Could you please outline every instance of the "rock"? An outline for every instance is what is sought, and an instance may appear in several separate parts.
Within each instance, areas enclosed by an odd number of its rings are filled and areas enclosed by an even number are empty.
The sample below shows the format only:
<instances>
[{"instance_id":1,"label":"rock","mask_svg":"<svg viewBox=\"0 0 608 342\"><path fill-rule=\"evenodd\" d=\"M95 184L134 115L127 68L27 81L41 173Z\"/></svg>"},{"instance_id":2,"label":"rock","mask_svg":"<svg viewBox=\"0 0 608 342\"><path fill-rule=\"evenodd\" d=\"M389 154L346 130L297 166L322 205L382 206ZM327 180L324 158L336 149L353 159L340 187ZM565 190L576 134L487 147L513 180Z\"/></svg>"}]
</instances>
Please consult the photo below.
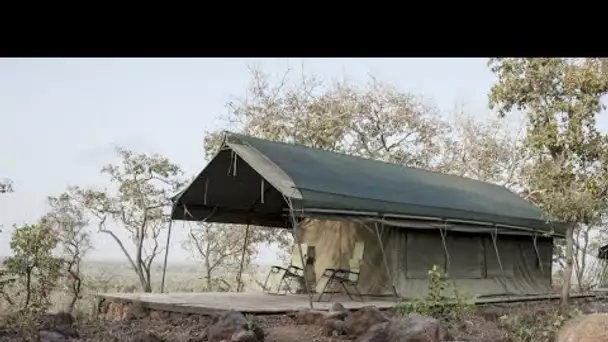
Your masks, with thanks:
<instances>
[{"instance_id":1,"label":"rock","mask_svg":"<svg viewBox=\"0 0 608 342\"><path fill-rule=\"evenodd\" d=\"M59 312L55 314L45 314L41 316L42 325L46 327L67 326L72 326L74 322L73 316L69 313L65 312Z\"/></svg>"},{"instance_id":2,"label":"rock","mask_svg":"<svg viewBox=\"0 0 608 342\"><path fill-rule=\"evenodd\" d=\"M448 332L446 327L443 326L440 321L428 316L411 315L406 317L396 317L387 322L374 325L364 334L355 341L360 342L438 342L450 341L451 337Z\"/></svg>"},{"instance_id":3,"label":"rock","mask_svg":"<svg viewBox=\"0 0 608 342\"><path fill-rule=\"evenodd\" d=\"M302 325L315 325L322 326L327 318L328 313L324 311L307 309L296 312L293 318L296 323Z\"/></svg>"},{"instance_id":4,"label":"rock","mask_svg":"<svg viewBox=\"0 0 608 342\"><path fill-rule=\"evenodd\" d=\"M501 316L505 315L507 313L504 309L489 307L484 307L480 309L479 309L477 313L477 315L483 318L484 320L493 322L497 322Z\"/></svg>"},{"instance_id":5,"label":"rock","mask_svg":"<svg viewBox=\"0 0 608 342\"><path fill-rule=\"evenodd\" d=\"M346 317L344 322L345 332L349 335L354 337L358 337L364 334L374 325L381 323L387 322L388 318L374 306L367 306L351 313Z\"/></svg>"},{"instance_id":6,"label":"rock","mask_svg":"<svg viewBox=\"0 0 608 342\"><path fill-rule=\"evenodd\" d=\"M150 319L155 320L166 320L170 318L170 314L167 312L163 311L153 310L154 311L150 311L149 315Z\"/></svg>"},{"instance_id":7,"label":"rock","mask_svg":"<svg viewBox=\"0 0 608 342\"><path fill-rule=\"evenodd\" d=\"M580 310L585 314L604 313L608 313L608 304L600 302L592 302L587 304Z\"/></svg>"},{"instance_id":8,"label":"rock","mask_svg":"<svg viewBox=\"0 0 608 342\"><path fill-rule=\"evenodd\" d=\"M159 336L151 332L145 332L135 336L132 341L135 342L164 342L165 340Z\"/></svg>"},{"instance_id":9,"label":"rock","mask_svg":"<svg viewBox=\"0 0 608 342\"><path fill-rule=\"evenodd\" d=\"M97 302L97 310L98 314L106 314L107 311L110 303L109 301L102 297L98 297Z\"/></svg>"},{"instance_id":10,"label":"rock","mask_svg":"<svg viewBox=\"0 0 608 342\"><path fill-rule=\"evenodd\" d=\"M234 334L233 335L231 341L234 342L258 342L258 339L256 335L253 331L241 331Z\"/></svg>"},{"instance_id":11,"label":"rock","mask_svg":"<svg viewBox=\"0 0 608 342\"><path fill-rule=\"evenodd\" d=\"M41 327L40 332L41 340L50 342L53 341L62 341L74 338L78 338L78 334L73 326L74 320L73 316L66 312L61 312L54 314L44 314L41 318Z\"/></svg>"},{"instance_id":12,"label":"rock","mask_svg":"<svg viewBox=\"0 0 608 342\"><path fill-rule=\"evenodd\" d=\"M121 319L122 313L122 305L116 302L110 302L107 309L105 316L105 319L112 321L117 321Z\"/></svg>"},{"instance_id":13,"label":"rock","mask_svg":"<svg viewBox=\"0 0 608 342\"><path fill-rule=\"evenodd\" d=\"M411 315L406 317L397 317L392 319L386 326L387 334L387 342L442 342L452 340L446 327L438 320L432 317L416 315Z\"/></svg>"},{"instance_id":14,"label":"rock","mask_svg":"<svg viewBox=\"0 0 608 342\"><path fill-rule=\"evenodd\" d=\"M332 306L330 311L335 312L343 312L347 311L345 307L340 303L334 303Z\"/></svg>"},{"instance_id":15,"label":"rock","mask_svg":"<svg viewBox=\"0 0 608 342\"><path fill-rule=\"evenodd\" d=\"M232 341L235 335L247 330L247 321L245 317L242 313L234 311L230 311L217 318L212 325L207 328L207 336L209 342L219 342L223 340ZM257 341L264 342L264 331L254 323L254 328L252 332L255 336ZM249 331L243 336L250 336Z\"/></svg>"},{"instance_id":16,"label":"rock","mask_svg":"<svg viewBox=\"0 0 608 342\"><path fill-rule=\"evenodd\" d=\"M344 321L343 321L339 319L329 319L324 322L324 323L322 332L324 336L330 337L333 336L340 336L344 334L345 334L345 326Z\"/></svg>"},{"instance_id":17,"label":"rock","mask_svg":"<svg viewBox=\"0 0 608 342\"><path fill-rule=\"evenodd\" d=\"M52 330L43 330L39 332L41 342L62 342L67 341L70 339L58 331Z\"/></svg>"},{"instance_id":18,"label":"rock","mask_svg":"<svg viewBox=\"0 0 608 342\"><path fill-rule=\"evenodd\" d=\"M376 324L369 328L370 329L356 340L358 342L386 342L388 337L387 330L386 328L389 322L381 323Z\"/></svg>"},{"instance_id":19,"label":"rock","mask_svg":"<svg viewBox=\"0 0 608 342\"><path fill-rule=\"evenodd\" d=\"M556 342L601 342L608 341L608 314L600 313L595 314L585 315L573 319L566 323L560 330L557 335Z\"/></svg>"}]
</instances>

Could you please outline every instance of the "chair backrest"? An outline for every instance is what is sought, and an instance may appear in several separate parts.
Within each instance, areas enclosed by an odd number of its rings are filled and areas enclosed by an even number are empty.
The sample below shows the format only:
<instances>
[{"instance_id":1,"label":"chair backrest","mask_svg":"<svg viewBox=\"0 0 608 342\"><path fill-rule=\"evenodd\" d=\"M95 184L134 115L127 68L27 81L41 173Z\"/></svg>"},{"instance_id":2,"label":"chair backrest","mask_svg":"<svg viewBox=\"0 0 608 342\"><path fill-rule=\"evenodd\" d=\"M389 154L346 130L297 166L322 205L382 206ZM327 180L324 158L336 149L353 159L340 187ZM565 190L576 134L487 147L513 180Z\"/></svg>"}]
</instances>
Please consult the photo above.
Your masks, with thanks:
<instances>
[{"instance_id":1,"label":"chair backrest","mask_svg":"<svg viewBox=\"0 0 608 342\"><path fill-rule=\"evenodd\" d=\"M348 277L350 281L354 282L358 281L361 264L361 260L359 259L350 259L349 262L349 270L352 272L356 272L354 273L349 273Z\"/></svg>"},{"instance_id":2,"label":"chair backrest","mask_svg":"<svg viewBox=\"0 0 608 342\"><path fill-rule=\"evenodd\" d=\"M353 256L352 259L362 260L363 258L364 250L364 246L365 246L364 242L356 242L355 245L353 252Z\"/></svg>"},{"instance_id":3,"label":"chair backrest","mask_svg":"<svg viewBox=\"0 0 608 342\"><path fill-rule=\"evenodd\" d=\"M353 257L349 261L349 270L357 273L349 273L349 281L358 282L359 274L363 258L364 248L364 242L356 242L353 252Z\"/></svg>"},{"instance_id":4,"label":"chair backrest","mask_svg":"<svg viewBox=\"0 0 608 342\"><path fill-rule=\"evenodd\" d=\"M291 256L291 265L304 269L304 266L302 263L302 259L300 256L298 245L297 244L293 246ZM308 245L306 244L300 244L302 250L302 254L304 261L305 264L308 258Z\"/></svg>"}]
</instances>

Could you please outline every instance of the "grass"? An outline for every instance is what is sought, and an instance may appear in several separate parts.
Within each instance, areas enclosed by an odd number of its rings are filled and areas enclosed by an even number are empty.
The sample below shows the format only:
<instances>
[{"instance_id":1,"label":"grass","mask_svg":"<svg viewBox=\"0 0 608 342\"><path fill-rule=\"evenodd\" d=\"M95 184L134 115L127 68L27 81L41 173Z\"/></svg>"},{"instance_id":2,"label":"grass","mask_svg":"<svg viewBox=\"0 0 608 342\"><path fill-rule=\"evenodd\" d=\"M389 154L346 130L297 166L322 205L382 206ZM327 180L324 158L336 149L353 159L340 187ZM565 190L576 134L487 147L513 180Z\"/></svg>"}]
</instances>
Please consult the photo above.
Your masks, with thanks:
<instances>
[{"instance_id":1,"label":"grass","mask_svg":"<svg viewBox=\"0 0 608 342\"><path fill-rule=\"evenodd\" d=\"M82 267L84 279L82 297L77 303L74 314L78 317L85 318L96 313L96 294L103 293L112 293L116 292L131 293L142 292L138 278L126 262L114 261L89 261L83 263ZM205 292L204 268L192 262L186 263L172 263L168 265L165 282L165 292ZM242 275L245 283L245 291L252 292L261 291L261 287L256 284L265 277L269 267L261 266L254 266ZM56 312L66 310L71 298L68 288L65 283L60 283L57 288L51 296L51 312ZM156 264L152 272L152 286L153 292L160 292L162 272L162 264ZM223 277L230 283L235 283L236 276L224 273ZM0 298L0 310L4 313L8 308L8 304Z\"/></svg>"}]
</instances>

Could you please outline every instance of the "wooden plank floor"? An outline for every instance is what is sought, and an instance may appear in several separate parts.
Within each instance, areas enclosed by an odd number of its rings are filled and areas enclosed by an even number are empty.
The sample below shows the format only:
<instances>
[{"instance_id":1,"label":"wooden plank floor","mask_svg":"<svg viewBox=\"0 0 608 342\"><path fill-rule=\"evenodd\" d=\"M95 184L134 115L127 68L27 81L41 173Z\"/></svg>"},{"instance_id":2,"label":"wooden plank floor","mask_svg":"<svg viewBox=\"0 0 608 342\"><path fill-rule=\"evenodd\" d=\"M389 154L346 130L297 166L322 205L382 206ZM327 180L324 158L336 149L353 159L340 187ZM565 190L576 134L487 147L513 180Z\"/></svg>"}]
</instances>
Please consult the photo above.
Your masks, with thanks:
<instances>
[{"instance_id":1,"label":"wooden plank floor","mask_svg":"<svg viewBox=\"0 0 608 342\"><path fill-rule=\"evenodd\" d=\"M150 309L156 310L213 315L230 310L234 310L246 313L259 314L271 314L292 312L309 308L308 295L288 295L282 296L259 293L133 293L105 293L98 295L109 300L120 300L130 302L140 302ZM395 302L393 298L364 298L364 302L351 301L346 297L334 295L329 302L313 302L314 309L328 310L334 302L340 302L349 310L357 309L366 306L373 305L381 309L388 309L394 306Z\"/></svg>"},{"instance_id":2,"label":"wooden plank floor","mask_svg":"<svg viewBox=\"0 0 608 342\"><path fill-rule=\"evenodd\" d=\"M217 315L229 310L233 310L245 313L260 314L275 314L293 312L309 308L308 295L289 295L281 296L258 293L125 293L105 293L98 296L111 300L117 300L129 302L139 302L151 309L155 310L185 313L194 313L206 315ZM395 306L396 302L394 298L365 297L365 302L350 301L347 296L335 295L327 302L313 302L314 309L328 310L334 302L342 303L348 310L355 310L362 307L372 305L381 309L389 309ZM560 297L556 294L546 294L548 295L511 296L484 298L477 298L474 303L478 305L511 302L549 300L554 300ZM571 298L594 297L598 294L576 294L572 293Z\"/></svg>"}]
</instances>

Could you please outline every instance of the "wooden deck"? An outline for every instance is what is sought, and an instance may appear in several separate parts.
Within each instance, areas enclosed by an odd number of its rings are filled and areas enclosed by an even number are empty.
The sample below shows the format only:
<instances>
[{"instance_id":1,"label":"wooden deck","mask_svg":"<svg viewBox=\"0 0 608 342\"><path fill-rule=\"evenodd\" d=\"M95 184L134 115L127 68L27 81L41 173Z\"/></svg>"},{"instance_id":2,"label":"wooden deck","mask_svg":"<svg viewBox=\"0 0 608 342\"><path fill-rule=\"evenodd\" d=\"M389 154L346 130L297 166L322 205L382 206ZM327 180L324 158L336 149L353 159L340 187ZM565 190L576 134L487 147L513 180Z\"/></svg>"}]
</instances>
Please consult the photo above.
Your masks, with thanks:
<instances>
[{"instance_id":1,"label":"wooden deck","mask_svg":"<svg viewBox=\"0 0 608 342\"><path fill-rule=\"evenodd\" d=\"M310 308L308 295L272 295L260 293L133 293L106 293L98 295L108 300L117 300L131 302L140 302L150 309L186 313L195 313L207 315L215 315L230 310L240 311L244 313L261 314L273 314L293 312L304 309ZM393 298L364 298L364 302L351 301L348 297L334 295L330 301L313 302L314 309L328 310L334 302L339 302L344 305L346 309L353 310L366 306L373 305L381 309L388 309L394 306L395 302Z\"/></svg>"},{"instance_id":2,"label":"wooden deck","mask_svg":"<svg viewBox=\"0 0 608 342\"><path fill-rule=\"evenodd\" d=\"M136 302L141 303L146 307L153 310L210 315L217 315L230 310L254 314L279 314L293 312L310 308L307 295L286 295L282 296L259 293L126 293L105 293L98 296L111 301ZM349 310L355 310L365 306L373 305L382 310L394 307L396 303L395 298L385 297L364 297L365 302L351 301L347 296L334 295L330 301L318 302L313 302L314 309L328 310L334 302L339 302ZM481 298L475 299L475 304L479 305L512 302L554 300L560 298L556 293L547 295L519 296ZM571 298L595 297L599 294L576 294L572 293Z\"/></svg>"}]
</instances>

